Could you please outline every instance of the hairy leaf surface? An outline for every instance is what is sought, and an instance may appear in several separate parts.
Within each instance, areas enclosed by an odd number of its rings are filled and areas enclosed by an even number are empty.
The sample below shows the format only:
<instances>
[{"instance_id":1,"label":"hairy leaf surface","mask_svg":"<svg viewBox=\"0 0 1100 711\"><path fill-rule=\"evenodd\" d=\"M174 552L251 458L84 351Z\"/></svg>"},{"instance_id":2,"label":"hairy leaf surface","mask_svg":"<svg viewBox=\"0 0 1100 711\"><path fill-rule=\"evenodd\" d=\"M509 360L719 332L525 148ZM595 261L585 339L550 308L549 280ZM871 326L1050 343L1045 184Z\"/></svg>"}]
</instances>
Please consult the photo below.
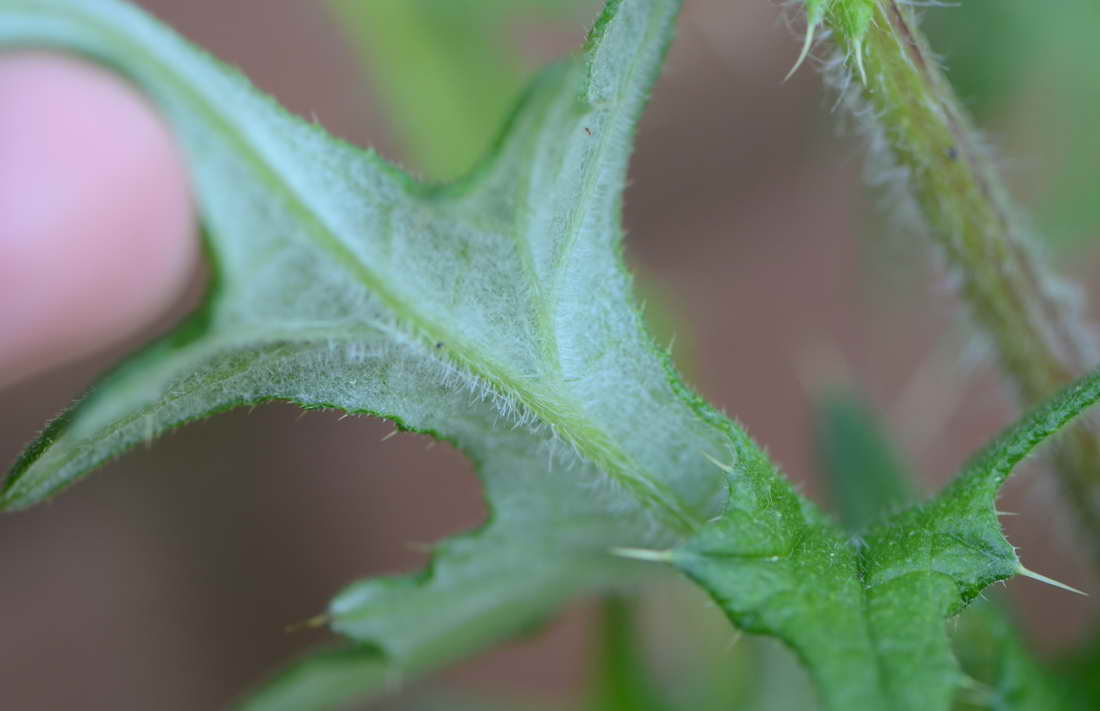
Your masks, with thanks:
<instances>
[{"instance_id":1,"label":"hairy leaf surface","mask_svg":"<svg viewBox=\"0 0 1100 711\"><path fill-rule=\"evenodd\" d=\"M522 630L578 589L629 581L640 567L629 556L668 559L704 586L742 629L780 637L800 655L829 709L945 709L960 679L942 625L989 584L1021 570L992 509L997 489L1020 458L1100 395L1100 375L1084 381L1004 435L941 496L874 525L857 542L791 487L745 433L685 388L643 330L620 255L620 203L634 127L662 60L678 7L677 0L610 0L582 54L546 71L529 90L491 153L468 178L446 186L419 184L375 155L342 143L286 113L240 78L137 10L116 0L0 0L0 47L51 47L81 54L123 72L159 105L188 151L215 279L203 307L176 331L125 362L54 423L17 463L0 497L4 509L21 509L42 500L128 448L188 421L231 407L275 399L376 415L452 442L476 462L492 515L482 529L444 541L423 573L356 583L332 601L327 620L356 645L302 663L256 698L254 708L319 708L353 694L373 693Z\"/></svg>"},{"instance_id":2,"label":"hairy leaf surface","mask_svg":"<svg viewBox=\"0 0 1100 711\"><path fill-rule=\"evenodd\" d=\"M439 544L430 567L420 575L369 581L352 586L334 601L328 615L335 630L377 645L389 663L388 680L421 671L522 628L579 587L627 579L637 566L609 555L610 547L675 543L719 511L726 490L722 475L705 456L752 443L683 387L644 332L620 257L619 207L633 131L669 41L678 1L628 0L609 2L582 54L546 71L530 88L492 154L466 179L448 186L421 185L375 155L333 140L316 127L287 114L245 81L133 7L114 0L0 0L0 47L36 46L76 52L121 71L158 103L188 152L215 280L202 309L175 332L124 363L49 428L17 463L0 499L5 509L20 509L40 501L130 447L185 422L234 406L276 399L391 418L401 428L434 434L455 444L477 463L492 515L483 529ZM341 669L365 654L332 657ZM302 679L321 667L305 665Z\"/></svg>"}]
</instances>

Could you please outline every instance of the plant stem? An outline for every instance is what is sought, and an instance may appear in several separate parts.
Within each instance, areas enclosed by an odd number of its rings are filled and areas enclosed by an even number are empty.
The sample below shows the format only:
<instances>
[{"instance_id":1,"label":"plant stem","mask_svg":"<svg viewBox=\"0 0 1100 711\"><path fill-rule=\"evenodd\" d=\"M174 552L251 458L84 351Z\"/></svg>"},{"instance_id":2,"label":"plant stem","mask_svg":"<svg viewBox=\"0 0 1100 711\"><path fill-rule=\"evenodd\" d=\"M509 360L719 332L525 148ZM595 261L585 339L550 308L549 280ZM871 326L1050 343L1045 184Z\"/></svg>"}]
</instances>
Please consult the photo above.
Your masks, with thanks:
<instances>
[{"instance_id":1,"label":"plant stem","mask_svg":"<svg viewBox=\"0 0 1100 711\"><path fill-rule=\"evenodd\" d=\"M925 224L927 233L944 251L951 269L957 272L962 296L978 325L984 329L1025 407L1047 398L1061 386L1095 366L1097 349L1065 282L1056 277L1032 245L1026 223L1015 210L997 170L919 30L912 10L897 0L835 0L823 17L844 54L840 63L846 71L844 98L869 125L873 142L886 152ZM1062 486L1093 546L1093 555L1100 557L1100 443L1091 431L1079 425L1066 433L1056 456ZM850 21L855 5L870 13L870 22L858 28Z\"/></svg>"},{"instance_id":2,"label":"plant stem","mask_svg":"<svg viewBox=\"0 0 1100 711\"><path fill-rule=\"evenodd\" d=\"M613 595L603 599L600 609L599 645L595 662L596 673L590 693L591 697L588 707L594 711L662 711L665 707L646 667L638 637L637 605L635 600Z\"/></svg>"}]
</instances>

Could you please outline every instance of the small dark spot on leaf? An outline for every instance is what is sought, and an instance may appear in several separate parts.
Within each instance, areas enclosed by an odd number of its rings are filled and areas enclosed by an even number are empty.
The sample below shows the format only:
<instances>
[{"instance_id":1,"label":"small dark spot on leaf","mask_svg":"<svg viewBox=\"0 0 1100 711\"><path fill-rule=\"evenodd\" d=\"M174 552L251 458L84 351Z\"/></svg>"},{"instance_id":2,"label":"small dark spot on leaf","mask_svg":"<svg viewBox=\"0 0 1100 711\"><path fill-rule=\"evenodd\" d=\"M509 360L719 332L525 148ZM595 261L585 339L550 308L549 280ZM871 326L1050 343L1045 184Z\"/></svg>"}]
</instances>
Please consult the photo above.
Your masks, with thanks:
<instances>
[{"instance_id":1,"label":"small dark spot on leaf","mask_svg":"<svg viewBox=\"0 0 1100 711\"><path fill-rule=\"evenodd\" d=\"M584 130L587 135L592 136L592 132L589 127L584 127Z\"/></svg>"},{"instance_id":2,"label":"small dark spot on leaf","mask_svg":"<svg viewBox=\"0 0 1100 711\"><path fill-rule=\"evenodd\" d=\"M945 153L947 158L952 161L956 160L958 157L958 150L953 146L951 146L946 149Z\"/></svg>"},{"instance_id":3,"label":"small dark spot on leaf","mask_svg":"<svg viewBox=\"0 0 1100 711\"><path fill-rule=\"evenodd\" d=\"M444 343L440 341L441 342L436 342L435 347L437 349L442 349L444 345Z\"/></svg>"}]
</instances>

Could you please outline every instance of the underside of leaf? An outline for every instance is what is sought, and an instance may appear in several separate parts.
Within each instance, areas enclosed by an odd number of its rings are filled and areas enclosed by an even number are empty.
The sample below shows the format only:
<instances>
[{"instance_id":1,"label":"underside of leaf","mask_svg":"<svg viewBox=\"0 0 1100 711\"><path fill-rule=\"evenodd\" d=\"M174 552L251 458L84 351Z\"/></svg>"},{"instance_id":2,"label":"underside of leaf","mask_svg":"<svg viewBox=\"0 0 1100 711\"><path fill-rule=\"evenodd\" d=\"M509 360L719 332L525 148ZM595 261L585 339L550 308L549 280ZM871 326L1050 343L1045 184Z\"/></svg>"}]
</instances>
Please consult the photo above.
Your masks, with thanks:
<instances>
[{"instance_id":1,"label":"underside of leaf","mask_svg":"<svg viewBox=\"0 0 1100 711\"><path fill-rule=\"evenodd\" d=\"M17 463L0 496L0 508L21 509L43 500L125 450L184 423L232 407L275 399L389 418L399 426L450 441L476 462L491 515L483 528L439 543L428 568L419 574L369 580L351 586L332 602L326 619L356 645L303 662L257 697L251 709L322 708L353 694L376 693L525 628L578 590L627 584L647 567L612 550L654 550L708 590L741 629L783 639L805 663L827 709L946 709L961 680L944 633L944 618L957 613L987 585L1021 570L992 508L999 487L1021 457L1100 397L1100 375L1083 381L1004 435L939 497L872 525L856 540L795 491L744 432L686 388L644 331L621 258L620 202L634 129L664 56L679 5L676 0L610 0L582 53L544 72L526 94L489 156L467 178L446 186L420 184L372 153L346 145L285 112L241 78L132 7L116 0L0 0L0 48L35 46L74 52L121 71L159 105L187 150L215 277L202 309L173 333L123 363L46 430ZM857 11L865 2L818 3L821 12Z\"/></svg>"},{"instance_id":2,"label":"underside of leaf","mask_svg":"<svg viewBox=\"0 0 1100 711\"><path fill-rule=\"evenodd\" d=\"M334 140L317 127L287 114L238 76L129 5L111 0L0 0L0 47L35 46L75 52L121 71L156 102L175 129L189 157L215 279L203 306L186 324L118 367L45 431L16 464L0 498L3 509L21 509L43 500L125 450L186 422L232 407L275 399L386 417L399 426L448 440L476 461L491 516L482 530L441 543L428 569L419 575L363 582L337 597L328 613L334 629L372 644L395 670L422 670L448 661L525 626L579 588L629 581L640 566L609 555L611 547L674 545L719 511L726 492L724 477L708 458L735 447L755 448L743 432L688 391L644 331L621 260L619 211L633 131L669 42L678 5L675 0L616 0L607 4L582 53L547 70L528 90L490 155L467 178L447 186L419 184L375 155Z\"/></svg>"}]
</instances>

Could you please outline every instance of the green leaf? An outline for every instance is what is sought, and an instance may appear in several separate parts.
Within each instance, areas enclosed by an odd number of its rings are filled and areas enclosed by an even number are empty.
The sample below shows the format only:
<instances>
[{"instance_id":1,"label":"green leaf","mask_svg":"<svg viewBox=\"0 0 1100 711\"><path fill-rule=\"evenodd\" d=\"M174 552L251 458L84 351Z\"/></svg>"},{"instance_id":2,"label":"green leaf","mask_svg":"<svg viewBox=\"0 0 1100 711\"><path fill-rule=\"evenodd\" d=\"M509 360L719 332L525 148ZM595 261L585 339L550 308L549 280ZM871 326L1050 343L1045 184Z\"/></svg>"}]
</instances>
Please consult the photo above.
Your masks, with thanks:
<instances>
[{"instance_id":1,"label":"green leaf","mask_svg":"<svg viewBox=\"0 0 1100 711\"><path fill-rule=\"evenodd\" d=\"M0 0L0 48L31 46L73 51L120 70L159 104L188 152L215 277L203 308L176 331L125 362L44 432L16 464L0 498L2 509L28 508L134 445L178 425L228 408L275 399L376 415L454 443L477 463L491 513L482 529L441 542L423 573L358 582L333 600L326 619L356 646L308 660L262 693L263 708L329 704L352 694L373 694L527 628L578 589L628 585L644 568L630 557L670 560L703 585L742 629L778 636L800 654L828 709L945 709L960 679L942 625L987 585L1022 570L997 523L992 499L1018 459L1100 396L1100 374L1080 383L1002 437L941 497L879 523L856 542L788 484L746 434L687 390L645 334L620 257L619 209L632 135L670 37L678 3L674 0L610 0L581 55L545 72L529 90L489 157L467 178L444 187L421 185L372 154L341 143L281 110L242 79L130 6L114 0Z\"/></svg>"},{"instance_id":2,"label":"green leaf","mask_svg":"<svg viewBox=\"0 0 1100 711\"><path fill-rule=\"evenodd\" d=\"M672 0L613 2L594 32L585 55L546 72L528 94L493 156L465 181L439 189L416 184L374 155L340 143L285 113L230 72L132 8L110 0L3 0L3 43L62 47L120 67L161 104L189 151L215 269L215 284L202 311L171 335L121 367L48 431L17 465L2 499L8 509L33 504L118 452L182 422L230 406L276 398L391 417L405 427L451 439L486 467L515 455L523 462L508 469L531 469L529 452L540 453L536 479L607 479L622 492L591 492L590 501L626 493L669 530L689 531L715 504L723 486L703 454L721 450L731 428L695 411L703 406L675 380L641 328L618 252L618 210L632 131L667 44L677 3ZM588 471L547 477L545 469Z\"/></svg>"},{"instance_id":3,"label":"green leaf","mask_svg":"<svg viewBox=\"0 0 1100 711\"><path fill-rule=\"evenodd\" d=\"M737 495L745 462L729 468L732 495L726 512L684 547L650 557L671 562L707 589L737 625L748 631L779 637L795 651L810 670L826 709L876 708L938 710L947 708L963 680L949 646L943 620L958 613L990 584L1026 572L1001 530L994 504L998 490L1017 463L1043 441L1100 398L1100 370L1074 384L1002 434L967 466L958 479L936 498L884 520L850 541L818 512L792 496L778 495L766 500Z\"/></svg>"},{"instance_id":4,"label":"green leaf","mask_svg":"<svg viewBox=\"0 0 1100 711\"><path fill-rule=\"evenodd\" d=\"M580 55L546 71L526 94L491 155L468 177L444 188L418 184L375 155L335 141L318 128L287 114L241 78L131 6L112 0L0 0L0 47L35 46L71 51L120 70L160 106L189 155L215 279L203 307L179 329L125 362L47 429L16 464L0 498L3 509L22 509L39 502L125 450L183 423L232 407L275 399L390 418L399 427L449 440L476 461L491 513L484 528L439 544L428 569L417 575L363 581L336 597L328 613L332 628L380 650L393 678L421 673L526 627L579 588L629 582L641 566L608 554L611 547L675 545L721 509L725 478L707 457L732 447L756 451L745 434L685 389L643 330L621 259L619 212L632 135L670 38L678 3L674 0L610 1ZM338 675L355 655L334 658Z\"/></svg>"},{"instance_id":5,"label":"green leaf","mask_svg":"<svg viewBox=\"0 0 1100 711\"><path fill-rule=\"evenodd\" d=\"M356 708L383 690L399 690L413 670L399 667L381 650L369 644L324 649L315 651L288 665L274 678L235 706L240 711L319 711ZM470 696L452 688L438 688L428 688L403 695L400 708L419 711L437 710L510 711L519 707L505 698ZM565 711L559 704L543 704L525 700L521 708L531 711Z\"/></svg>"},{"instance_id":6,"label":"green leaf","mask_svg":"<svg viewBox=\"0 0 1100 711\"><path fill-rule=\"evenodd\" d=\"M870 408L848 388L832 387L817 399L815 424L817 451L842 523L850 530L859 531L914 498L910 476L899 453ZM982 601L967 608L951 626L952 648L967 679L957 692L951 708L955 711L1052 711L1075 708L1069 701L1067 680L1055 677L1032 657L1018 638L1007 612L991 602Z\"/></svg>"},{"instance_id":7,"label":"green leaf","mask_svg":"<svg viewBox=\"0 0 1100 711\"><path fill-rule=\"evenodd\" d=\"M318 651L288 666L280 675L239 705L240 711L319 711L332 708L369 696L377 689L398 681L393 665L383 652L371 644Z\"/></svg>"}]
</instances>

